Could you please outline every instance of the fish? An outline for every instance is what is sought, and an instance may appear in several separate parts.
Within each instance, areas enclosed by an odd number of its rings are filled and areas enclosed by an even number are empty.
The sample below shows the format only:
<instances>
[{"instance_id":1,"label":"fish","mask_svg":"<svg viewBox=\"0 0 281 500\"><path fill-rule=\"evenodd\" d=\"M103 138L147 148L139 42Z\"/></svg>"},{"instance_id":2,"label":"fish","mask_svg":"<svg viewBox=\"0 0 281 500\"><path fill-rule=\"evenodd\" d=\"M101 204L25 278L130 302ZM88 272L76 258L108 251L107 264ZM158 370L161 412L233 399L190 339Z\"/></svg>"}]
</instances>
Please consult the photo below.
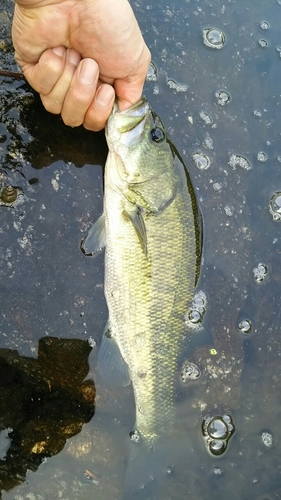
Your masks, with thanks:
<instances>
[{"instance_id":1,"label":"fish","mask_svg":"<svg viewBox=\"0 0 281 500\"><path fill-rule=\"evenodd\" d=\"M175 408L175 397L179 374L178 362L187 336L186 315L191 303L200 268L201 242L200 217L196 198L189 174L177 150L169 138L164 125L144 96L138 103L121 112L116 103L106 125L106 137L109 150L104 173L104 204L103 213L92 227L82 244L84 253L92 255L105 248L105 276L104 289L109 315L99 352L98 368L104 379L122 385L132 384L135 398L136 416L135 428L131 433L134 449L130 463L138 467L136 490L142 490L153 476L155 450L162 439L165 443L176 425ZM128 494L126 498L137 498L135 494ZM132 476L133 467L129 467L130 472L128 476Z\"/></svg>"}]
</instances>

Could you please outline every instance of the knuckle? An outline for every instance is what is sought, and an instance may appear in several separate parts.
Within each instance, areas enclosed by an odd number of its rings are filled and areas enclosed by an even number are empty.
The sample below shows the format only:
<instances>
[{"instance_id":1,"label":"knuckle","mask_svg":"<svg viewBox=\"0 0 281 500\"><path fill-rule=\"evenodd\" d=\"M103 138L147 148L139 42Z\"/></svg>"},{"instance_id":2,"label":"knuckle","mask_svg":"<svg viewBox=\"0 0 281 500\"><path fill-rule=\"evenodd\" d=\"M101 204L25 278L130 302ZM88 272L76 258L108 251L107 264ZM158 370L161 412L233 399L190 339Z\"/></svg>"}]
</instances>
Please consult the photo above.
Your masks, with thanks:
<instances>
[{"instance_id":1,"label":"knuckle","mask_svg":"<svg viewBox=\"0 0 281 500\"><path fill-rule=\"evenodd\" d=\"M98 113L96 109L94 108L89 108L89 109L86 114L85 117L83 124L84 128L96 132L101 130L105 127L106 121L108 117L103 115L102 113Z\"/></svg>"},{"instance_id":2,"label":"knuckle","mask_svg":"<svg viewBox=\"0 0 281 500\"><path fill-rule=\"evenodd\" d=\"M61 115L61 117L65 125L72 127L76 127L80 126L83 122L83 120L80 120L76 118L78 117L68 114L66 114L62 112Z\"/></svg>"},{"instance_id":3,"label":"knuckle","mask_svg":"<svg viewBox=\"0 0 281 500\"><path fill-rule=\"evenodd\" d=\"M49 98L46 98L44 95L40 94L41 100L43 104L45 109L49 112L53 114L60 114L62 108L60 103Z\"/></svg>"}]
</instances>

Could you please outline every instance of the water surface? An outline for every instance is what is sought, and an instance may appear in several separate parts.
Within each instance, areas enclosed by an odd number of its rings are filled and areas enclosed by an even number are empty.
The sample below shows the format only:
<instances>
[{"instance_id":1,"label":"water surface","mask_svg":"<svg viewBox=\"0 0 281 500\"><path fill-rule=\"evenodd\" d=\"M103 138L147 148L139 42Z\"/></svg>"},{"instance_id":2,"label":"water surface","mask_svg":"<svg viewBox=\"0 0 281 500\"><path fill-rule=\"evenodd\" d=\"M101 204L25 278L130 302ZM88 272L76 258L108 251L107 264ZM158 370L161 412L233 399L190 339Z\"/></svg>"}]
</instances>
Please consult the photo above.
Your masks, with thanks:
<instances>
[{"instance_id":1,"label":"water surface","mask_svg":"<svg viewBox=\"0 0 281 500\"><path fill-rule=\"evenodd\" d=\"M268 207L272 195L281 190L281 147L280 143L281 5L279 1L197 1L171 0L169 4L132 3L147 42L151 49L154 68L145 87L145 95L162 119L187 166L197 195L204 222L203 260L198 288L207 298L202 328L194 331L188 358L201 369L199 379L179 386L177 403L178 421L185 425L191 443L184 478L172 492L167 490L168 499L269 499L281 497L280 426L280 370L281 224L273 219ZM96 370L97 351L107 316L103 292L103 255L88 260L80 251L80 241L102 211L102 177L107 151L103 133L95 134L80 129L68 130L58 117L51 116L43 110L39 100L24 82L1 77L0 98L0 144L1 184L16 186L20 195L12 207L0 206L1 298L1 379L11 381L1 388L0 478L3 500L62 498L66 500L121 498L129 447L129 433L134 423L134 403L131 389L113 389L105 387ZM235 428L224 454L215 458L207 450L201 429L203 419L226 414L232 415ZM1 66L7 69L16 69L12 57L9 30L12 2L4 1L1 34ZM55 410L58 401L49 397L53 387L64 411L60 419ZM78 351L82 373L73 373ZM46 344L46 338L66 340L64 344ZM57 434L63 434L63 441L57 445ZM66 353L58 363L60 348ZM95 383L82 385L85 377ZM81 397L85 405L80 413Z\"/></svg>"}]
</instances>

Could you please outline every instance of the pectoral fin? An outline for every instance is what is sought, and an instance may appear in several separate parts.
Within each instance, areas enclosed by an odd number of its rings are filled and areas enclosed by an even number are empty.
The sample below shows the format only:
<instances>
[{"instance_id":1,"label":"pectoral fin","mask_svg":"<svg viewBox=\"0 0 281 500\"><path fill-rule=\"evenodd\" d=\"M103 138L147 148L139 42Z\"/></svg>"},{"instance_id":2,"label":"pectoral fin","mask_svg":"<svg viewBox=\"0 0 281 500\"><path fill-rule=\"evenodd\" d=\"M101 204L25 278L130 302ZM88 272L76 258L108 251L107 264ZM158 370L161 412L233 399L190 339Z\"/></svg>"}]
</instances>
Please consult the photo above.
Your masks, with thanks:
<instances>
[{"instance_id":1,"label":"pectoral fin","mask_svg":"<svg viewBox=\"0 0 281 500\"><path fill-rule=\"evenodd\" d=\"M124 217L132 223L135 230L139 239L141 246L147 258L147 237L145 223L143 217L141 208L135 205L135 209L131 211L128 211L124 210L123 213Z\"/></svg>"},{"instance_id":2,"label":"pectoral fin","mask_svg":"<svg viewBox=\"0 0 281 500\"><path fill-rule=\"evenodd\" d=\"M126 386L130 384L131 380L129 371L127 363L124 360L121 354L118 346L114 338L111 337L110 332L108 324L103 335L102 340L99 351L98 360L98 370L102 378L108 385L119 386Z\"/></svg>"},{"instance_id":3,"label":"pectoral fin","mask_svg":"<svg viewBox=\"0 0 281 500\"><path fill-rule=\"evenodd\" d=\"M90 229L88 234L81 244L81 248L83 252L87 255L92 255L100 251L105 247L106 243L105 222L105 217L103 213L93 225Z\"/></svg>"}]
</instances>

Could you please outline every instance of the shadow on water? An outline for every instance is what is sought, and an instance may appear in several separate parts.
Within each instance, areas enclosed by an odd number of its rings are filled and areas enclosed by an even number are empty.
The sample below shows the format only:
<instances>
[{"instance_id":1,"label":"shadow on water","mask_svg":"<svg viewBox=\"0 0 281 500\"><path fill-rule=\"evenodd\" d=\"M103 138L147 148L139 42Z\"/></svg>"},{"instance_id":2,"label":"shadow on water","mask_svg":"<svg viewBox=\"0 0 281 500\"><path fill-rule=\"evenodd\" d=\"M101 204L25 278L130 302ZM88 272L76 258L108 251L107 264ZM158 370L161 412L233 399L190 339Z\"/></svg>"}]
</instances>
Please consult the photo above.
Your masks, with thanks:
<instances>
[{"instance_id":1,"label":"shadow on water","mask_svg":"<svg viewBox=\"0 0 281 500\"><path fill-rule=\"evenodd\" d=\"M268 500L281 497L280 424L280 368L281 346L280 341L281 253L280 222L274 219L268 208L272 194L281 191L280 99L280 36L281 4L279 0L257 2L234 0L226 2L172 0L168 5L136 2L132 4L152 53L153 63L144 93L162 119L188 167L204 220L203 262L191 319L204 317L202 324L192 325L193 337L188 353L183 353L181 372L186 375L185 382L179 378L177 409L179 422L186 430L189 442L181 478L166 479L161 499L222 500ZM0 477L3 500L98 499L121 498L129 447L128 435L134 424L134 403L131 389L111 389L104 386L96 371L97 349L108 315L103 295L103 255L91 260L82 255L78 245L102 210L102 174L107 152L104 135L65 127L60 119L45 112L34 92L23 82L0 77L0 184L16 188L16 200L9 204L0 203L1 331L0 345L1 389ZM16 70L9 36L12 2L4 0L0 33L1 68ZM230 436L225 453L215 456L207 451L208 437L215 424L223 435L226 415L233 419L235 430ZM89 359L90 371L87 382L89 345L93 346Z\"/></svg>"}]
</instances>

